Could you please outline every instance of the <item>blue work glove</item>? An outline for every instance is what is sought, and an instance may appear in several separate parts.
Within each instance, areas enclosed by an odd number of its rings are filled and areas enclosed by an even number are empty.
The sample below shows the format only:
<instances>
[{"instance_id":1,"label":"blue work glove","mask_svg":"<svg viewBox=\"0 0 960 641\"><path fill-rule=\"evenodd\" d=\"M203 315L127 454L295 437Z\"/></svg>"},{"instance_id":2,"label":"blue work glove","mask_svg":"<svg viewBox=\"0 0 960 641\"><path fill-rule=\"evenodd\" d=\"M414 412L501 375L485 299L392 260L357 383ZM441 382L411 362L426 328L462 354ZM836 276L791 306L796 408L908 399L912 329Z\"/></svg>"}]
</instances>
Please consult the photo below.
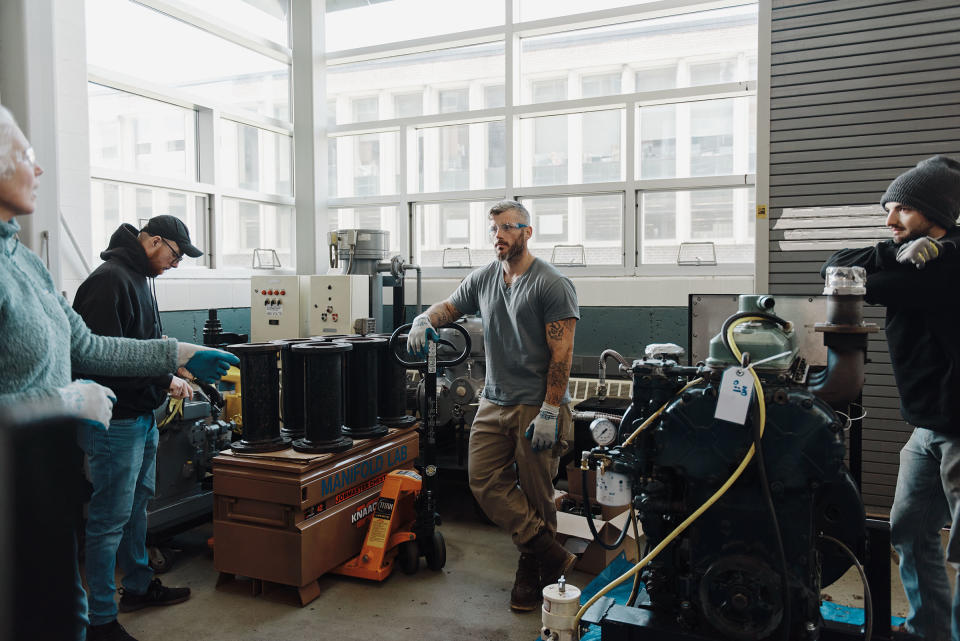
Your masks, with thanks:
<instances>
[{"instance_id":1,"label":"blue work glove","mask_svg":"<svg viewBox=\"0 0 960 641\"><path fill-rule=\"evenodd\" d=\"M81 379L75 381L64 387L57 390L61 397L64 410L103 429L108 429L112 416L112 410L117 398L111 389L89 380Z\"/></svg>"},{"instance_id":2,"label":"blue work glove","mask_svg":"<svg viewBox=\"0 0 960 641\"><path fill-rule=\"evenodd\" d=\"M407 344L407 351L412 355L418 356L422 358L426 358L428 350L426 341L431 340L435 341L439 340L439 335L433 327L426 313L416 316L408 335Z\"/></svg>"},{"instance_id":3,"label":"blue work glove","mask_svg":"<svg viewBox=\"0 0 960 641\"><path fill-rule=\"evenodd\" d=\"M542 451L552 448L559 437L560 426L559 419L559 407L544 402L538 414L531 422L525 432L525 437L530 440L534 451Z\"/></svg>"},{"instance_id":4,"label":"blue work glove","mask_svg":"<svg viewBox=\"0 0 960 641\"><path fill-rule=\"evenodd\" d=\"M917 269L921 269L927 264L937 259L943 253L943 244L929 236L925 236L905 243L899 248L896 258L899 263L912 263Z\"/></svg>"},{"instance_id":5,"label":"blue work glove","mask_svg":"<svg viewBox=\"0 0 960 641\"><path fill-rule=\"evenodd\" d=\"M198 349L187 361L184 366L196 379L204 383L214 383L228 372L230 365L239 365L239 359L234 355L224 351L215 349Z\"/></svg>"}]
</instances>

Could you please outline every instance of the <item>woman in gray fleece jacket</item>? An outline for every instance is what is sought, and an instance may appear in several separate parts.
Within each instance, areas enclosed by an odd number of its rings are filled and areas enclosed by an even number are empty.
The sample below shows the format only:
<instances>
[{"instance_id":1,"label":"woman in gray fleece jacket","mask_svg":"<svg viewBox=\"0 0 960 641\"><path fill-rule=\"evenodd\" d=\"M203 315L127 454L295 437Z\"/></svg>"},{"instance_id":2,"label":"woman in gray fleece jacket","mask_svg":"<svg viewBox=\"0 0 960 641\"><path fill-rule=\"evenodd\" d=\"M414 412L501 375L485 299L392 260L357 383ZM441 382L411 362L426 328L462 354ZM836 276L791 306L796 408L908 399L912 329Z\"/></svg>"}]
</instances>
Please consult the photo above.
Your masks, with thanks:
<instances>
[{"instance_id":1,"label":"woman in gray fleece jacket","mask_svg":"<svg viewBox=\"0 0 960 641\"><path fill-rule=\"evenodd\" d=\"M31 214L35 209L37 180L43 171L36 163L33 150L8 110L0 104L0 336L3 342L0 358L0 408L17 404L38 403L46 413L62 411L99 424L105 430L109 424L114 397L110 389L89 381L71 381L71 370L84 373L129 376L146 376L170 373L183 365L200 380L215 381L238 361L234 355L170 339L142 340L98 336L90 332L81 318L56 290L53 280L38 256L21 244L17 237L20 227L15 217ZM78 637L84 639L86 625L85 598L78 580Z\"/></svg>"}]
</instances>

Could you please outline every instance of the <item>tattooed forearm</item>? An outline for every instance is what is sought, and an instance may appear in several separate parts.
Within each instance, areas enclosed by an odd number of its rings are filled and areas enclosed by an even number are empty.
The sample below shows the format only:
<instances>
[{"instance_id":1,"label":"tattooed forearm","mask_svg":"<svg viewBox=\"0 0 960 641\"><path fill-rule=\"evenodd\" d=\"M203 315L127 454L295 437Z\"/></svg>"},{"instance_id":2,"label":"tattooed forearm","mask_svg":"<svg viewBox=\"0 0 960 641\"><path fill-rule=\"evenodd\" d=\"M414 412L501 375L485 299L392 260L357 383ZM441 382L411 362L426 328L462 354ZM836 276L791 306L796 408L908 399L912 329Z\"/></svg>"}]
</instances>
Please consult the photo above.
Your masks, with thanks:
<instances>
[{"instance_id":1,"label":"tattooed forearm","mask_svg":"<svg viewBox=\"0 0 960 641\"><path fill-rule=\"evenodd\" d=\"M561 405L568 384L572 358L569 358L563 361L551 361L548 367L547 378L547 388L544 401L552 405Z\"/></svg>"},{"instance_id":2,"label":"tattooed forearm","mask_svg":"<svg viewBox=\"0 0 960 641\"><path fill-rule=\"evenodd\" d=\"M431 306L426 312L431 323L434 327L440 327L454 321L461 316L460 312L449 303L444 301Z\"/></svg>"},{"instance_id":3,"label":"tattooed forearm","mask_svg":"<svg viewBox=\"0 0 960 641\"><path fill-rule=\"evenodd\" d=\"M576 318L568 318L546 324L547 343L551 356L547 371L547 375L545 401L553 405L561 405L567 389L572 362L575 329L576 323Z\"/></svg>"}]
</instances>

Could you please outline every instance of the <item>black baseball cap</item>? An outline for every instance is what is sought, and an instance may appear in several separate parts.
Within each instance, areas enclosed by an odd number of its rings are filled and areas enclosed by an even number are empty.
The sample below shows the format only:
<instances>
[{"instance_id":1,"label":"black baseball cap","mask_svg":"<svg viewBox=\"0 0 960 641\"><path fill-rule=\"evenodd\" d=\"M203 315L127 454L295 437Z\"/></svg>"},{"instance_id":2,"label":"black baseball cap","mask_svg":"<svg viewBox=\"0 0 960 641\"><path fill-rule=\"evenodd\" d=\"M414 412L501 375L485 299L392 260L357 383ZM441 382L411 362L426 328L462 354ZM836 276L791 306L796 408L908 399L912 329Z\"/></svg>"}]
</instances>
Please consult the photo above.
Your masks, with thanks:
<instances>
[{"instance_id":1,"label":"black baseball cap","mask_svg":"<svg viewBox=\"0 0 960 641\"><path fill-rule=\"evenodd\" d=\"M150 219L141 231L176 242L181 253L193 258L200 257L204 253L191 243L188 229L181 220L171 215L160 215Z\"/></svg>"}]
</instances>

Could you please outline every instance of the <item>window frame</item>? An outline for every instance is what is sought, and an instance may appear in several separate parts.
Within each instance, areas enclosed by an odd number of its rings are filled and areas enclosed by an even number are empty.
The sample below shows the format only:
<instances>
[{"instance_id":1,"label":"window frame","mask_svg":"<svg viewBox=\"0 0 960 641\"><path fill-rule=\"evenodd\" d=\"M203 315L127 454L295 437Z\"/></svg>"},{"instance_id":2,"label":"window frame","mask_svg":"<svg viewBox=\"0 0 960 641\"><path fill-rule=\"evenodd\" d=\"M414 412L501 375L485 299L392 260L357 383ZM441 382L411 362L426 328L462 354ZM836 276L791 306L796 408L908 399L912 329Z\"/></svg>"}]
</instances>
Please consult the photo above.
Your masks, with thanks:
<instances>
[{"instance_id":1,"label":"window frame","mask_svg":"<svg viewBox=\"0 0 960 641\"><path fill-rule=\"evenodd\" d=\"M640 180L636 176L639 107L668 104L682 104L724 98L757 97L757 79L585 98L578 98L542 103L522 103L520 94L521 84L532 76L520 76L520 38L671 15L689 14L719 8L758 4L747 0L723 0L719 3L670 2L601 10L524 22L516 21L520 11L516 2L505 2L505 10L513 9L515 16L508 15L504 26L327 53L327 65L345 64L415 53L497 42L505 44L504 108L476 108L460 112L429 114L408 118L394 118L354 125L339 125L328 128L329 137L388 130L399 132L400 160L400 193L390 196L329 198L324 205L329 208L397 205L408 220L401 246L408 248L404 260L411 261L416 254L414 244L415 206L423 204L566 196L584 196L619 193L624 204L622 241L624 256L624 266L560 267L567 276L738 276L754 273L754 262L698 267L671 265L644 265L640 259L641 233L638 199L644 190L677 190L756 186L756 172L718 176ZM520 187L520 120L532 117L583 113L616 109L624 110L621 157L624 181ZM476 123L505 118L506 157L505 188L433 192L417 192L417 129ZM580 95L583 78L613 71L608 65L577 69L569 75L578 86L567 89ZM463 278L472 268L423 268L424 278ZM639 71L664 65L638 66L631 62L625 69L634 80ZM482 105L485 86L492 84L486 79L476 81ZM739 56L737 65L749 64L746 57ZM569 162L581 162L581 158L570 158ZM697 57L697 62L713 61ZM544 74L543 80L557 74Z\"/></svg>"}]
</instances>

